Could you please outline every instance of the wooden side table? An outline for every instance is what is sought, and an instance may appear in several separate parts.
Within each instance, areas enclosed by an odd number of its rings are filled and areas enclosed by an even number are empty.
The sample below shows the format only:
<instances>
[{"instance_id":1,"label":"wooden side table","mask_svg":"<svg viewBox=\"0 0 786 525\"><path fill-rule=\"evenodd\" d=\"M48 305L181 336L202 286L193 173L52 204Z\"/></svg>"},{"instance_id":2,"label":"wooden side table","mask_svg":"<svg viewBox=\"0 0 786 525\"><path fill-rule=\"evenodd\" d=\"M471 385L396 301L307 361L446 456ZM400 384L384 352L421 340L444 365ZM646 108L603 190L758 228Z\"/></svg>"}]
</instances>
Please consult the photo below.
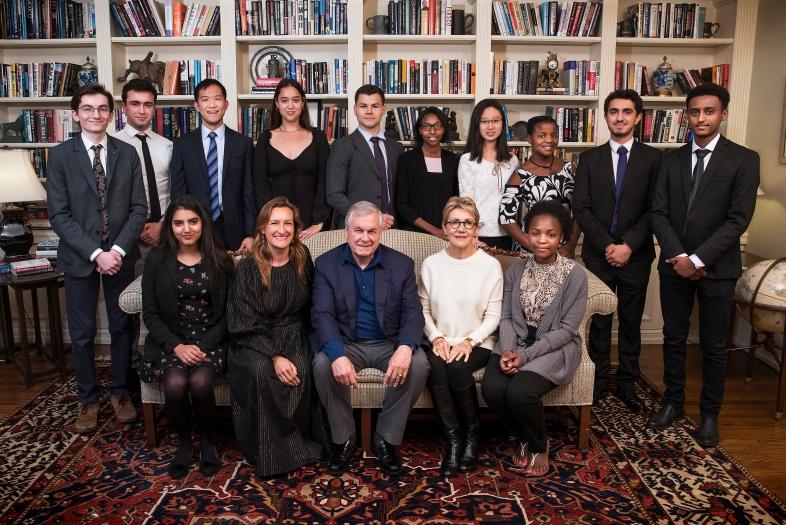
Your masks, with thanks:
<instances>
[{"instance_id":1,"label":"wooden side table","mask_svg":"<svg viewBox=\"0 0 786 525\"><path fill-rule=\"evenodd\" d=\"M59 290L64 284L63 271L55 271L17 278L11 275L0 276L0 308L2 308L3 334L4 345L7 359L11 361L23 377L27 388L31 388L35 379L58 372L62 380L66 378L65 348L63 334ZM32 315L34 327L34 345L46 359L52 362L53 366L42 370L33 371L30 359L30 345L28 341L24 295L28 291L32 294ZM41 333L41 321L37 295L38 289L44 289L46 296L50 336L48 345L43 345ZM11 318L9 290L14 290L18 320L19 346L15 345Z\"/></svg>"}]
</instances>

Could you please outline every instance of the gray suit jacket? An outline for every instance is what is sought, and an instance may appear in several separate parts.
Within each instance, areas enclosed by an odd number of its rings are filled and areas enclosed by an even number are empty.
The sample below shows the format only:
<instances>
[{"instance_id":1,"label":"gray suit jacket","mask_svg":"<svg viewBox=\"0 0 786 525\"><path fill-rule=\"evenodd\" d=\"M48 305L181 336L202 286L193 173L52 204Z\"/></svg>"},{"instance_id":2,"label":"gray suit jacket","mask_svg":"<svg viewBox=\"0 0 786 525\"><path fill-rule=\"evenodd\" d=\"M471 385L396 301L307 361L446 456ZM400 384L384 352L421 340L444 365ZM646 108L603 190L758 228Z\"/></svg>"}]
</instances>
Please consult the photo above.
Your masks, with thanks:
<instances>
[{"instance_id":1,"label":"gray suit jacket","mask_svg":"<svg viewBox=\"0 0 786 525\"><path fill-rule=\"evenodd\" d=\"M588 288L586 271L577 264L568 275L560 290L547 308L536 331L535 342L528 348L525 343L529 330L520 303L520 288L521 278L527 261L525 259L512 264L505 273L502 314L498 341L494 352L500 354L509 349L521 355L524 364L520 370L525 370L535 372L558 385L570 383L581 360L581 336L578 331L579 326L586 309Z\"/></svg>"},{"instance_id":2,"label":"gray suit jacket","mask_svg":"<svg viewBox=\"0 0 786 525\"><path fill-rule=\"evenodd\" d=\"M360 201L368 201L381 207L381 187L373 154L368 144L358 129L351 134L334 142L328 159L326 177L326 196L328 204L337 211L337 227L343 227L346 214L353 204ZM402 146L398 141L387 139L385 143L387 162L391 212L394 216L395 180L398 156L404 151Z\"/></svg>"},{"instance_id":3,"label":"gray suit jacket","mask_svg":"<svg viewBox=\"0 0 786 525\"><path fill-rule=\"evenodd\" d=\"M85 277L95 270L95 264L88 259L96 249L103 248L100 239L100 202L89 156L80 136L76 136L50 150L47 166L47 198L49 219L54 231L60 239L58 251L58 267L70 276ZM107 150L107 206L109 210L109 236L107 248L115 244L126 252L123 262L123 268L133 266L139 257L138 238L144 225L147 213L147 204L139 160L134 147L108 135Z\"/></svg>"}]
</instances>

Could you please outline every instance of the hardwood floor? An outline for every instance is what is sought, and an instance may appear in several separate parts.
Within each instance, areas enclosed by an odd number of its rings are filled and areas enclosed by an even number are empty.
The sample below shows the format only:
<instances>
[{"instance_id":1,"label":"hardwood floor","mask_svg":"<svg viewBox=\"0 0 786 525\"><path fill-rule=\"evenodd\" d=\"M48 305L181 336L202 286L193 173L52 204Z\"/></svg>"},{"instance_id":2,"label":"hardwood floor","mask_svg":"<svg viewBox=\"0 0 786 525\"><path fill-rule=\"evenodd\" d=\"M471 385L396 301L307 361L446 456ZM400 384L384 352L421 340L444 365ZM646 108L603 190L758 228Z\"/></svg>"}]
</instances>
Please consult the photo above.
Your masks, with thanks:
<instances>
[{"instance_id":1,"label":"hardwood floor","mask_svg":"<svg viewBox=\"0 0 786 525\"><path fill-rule=\"evenodd\" d=\"M746 358L742 352L729 353L729 362L725 401L720 419L721 445L769 489L782 500L786 500L786 420L774 420L774 406L777 384L777 374L763 363L757 363L752 383L746 385L744 374ZM5 417L21 404L31 398L47 384L48 380L39 380L30 390L26 389L20 376L11 364L0 364L0 418ZM691 417L698 418L698 402L701 372L699 350L694 346L689 353L687 375L687 400L686 411ZM642 373L655 385L662 389L662 357L659 345L647 345L642 352L641 365Z\"/></svg>"}]
</instances>

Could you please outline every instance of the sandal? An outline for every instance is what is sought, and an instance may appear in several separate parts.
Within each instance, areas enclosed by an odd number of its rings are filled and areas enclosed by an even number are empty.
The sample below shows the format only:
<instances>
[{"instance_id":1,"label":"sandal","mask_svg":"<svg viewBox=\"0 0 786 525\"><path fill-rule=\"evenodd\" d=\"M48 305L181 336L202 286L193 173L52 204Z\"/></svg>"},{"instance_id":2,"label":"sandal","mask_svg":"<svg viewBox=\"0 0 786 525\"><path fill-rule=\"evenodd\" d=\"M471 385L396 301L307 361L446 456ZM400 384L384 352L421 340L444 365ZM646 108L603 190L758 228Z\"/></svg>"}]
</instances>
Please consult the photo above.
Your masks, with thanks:
<instances>
[{"instance_id":1,"label":"sandal","mask_svg":"<svg viewBox=\"0 0 786 525\"><path fill-rule=\"evenodd\" d=\"M526 475L533 477L540 477L545 475L549 469L549 445L547 441L546 452L530 453L529 462L526 468Z\"/></svg>"},{"instance_id":2,"label":"sandal","mask_svg":"<svg viewBox=\"0 0 786 525\"><path fill-rule=\"evenodd\" d=\"M528 443L519 443L519 450L514 452L512 456L513 463L517 466L526 469L530 458L530 455L528 447Z\"/></svg>"}]
</instances>

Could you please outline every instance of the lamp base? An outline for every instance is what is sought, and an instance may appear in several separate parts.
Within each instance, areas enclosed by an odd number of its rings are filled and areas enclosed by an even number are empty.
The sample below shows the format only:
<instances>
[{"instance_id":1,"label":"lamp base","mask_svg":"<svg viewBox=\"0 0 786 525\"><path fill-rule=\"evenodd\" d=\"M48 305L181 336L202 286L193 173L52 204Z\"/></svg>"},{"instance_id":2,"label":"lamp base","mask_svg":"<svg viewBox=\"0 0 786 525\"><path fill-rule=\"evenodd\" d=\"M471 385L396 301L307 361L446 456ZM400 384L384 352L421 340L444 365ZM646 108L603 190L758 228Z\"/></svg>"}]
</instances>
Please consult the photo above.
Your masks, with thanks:
<instances>
[{"instance_id":1,"label":"lamp base","mask_svg":"<svg viewBox=\"0 0 786 525\"><path fill-rule=\"evenodd\" d=\"M29 256L29 252L33 244L33 233L29 222L28 213L22 209L11 209L5 208L0 215L0 247L5 253L7 259Z\"/></svg>"}]
</instances>

